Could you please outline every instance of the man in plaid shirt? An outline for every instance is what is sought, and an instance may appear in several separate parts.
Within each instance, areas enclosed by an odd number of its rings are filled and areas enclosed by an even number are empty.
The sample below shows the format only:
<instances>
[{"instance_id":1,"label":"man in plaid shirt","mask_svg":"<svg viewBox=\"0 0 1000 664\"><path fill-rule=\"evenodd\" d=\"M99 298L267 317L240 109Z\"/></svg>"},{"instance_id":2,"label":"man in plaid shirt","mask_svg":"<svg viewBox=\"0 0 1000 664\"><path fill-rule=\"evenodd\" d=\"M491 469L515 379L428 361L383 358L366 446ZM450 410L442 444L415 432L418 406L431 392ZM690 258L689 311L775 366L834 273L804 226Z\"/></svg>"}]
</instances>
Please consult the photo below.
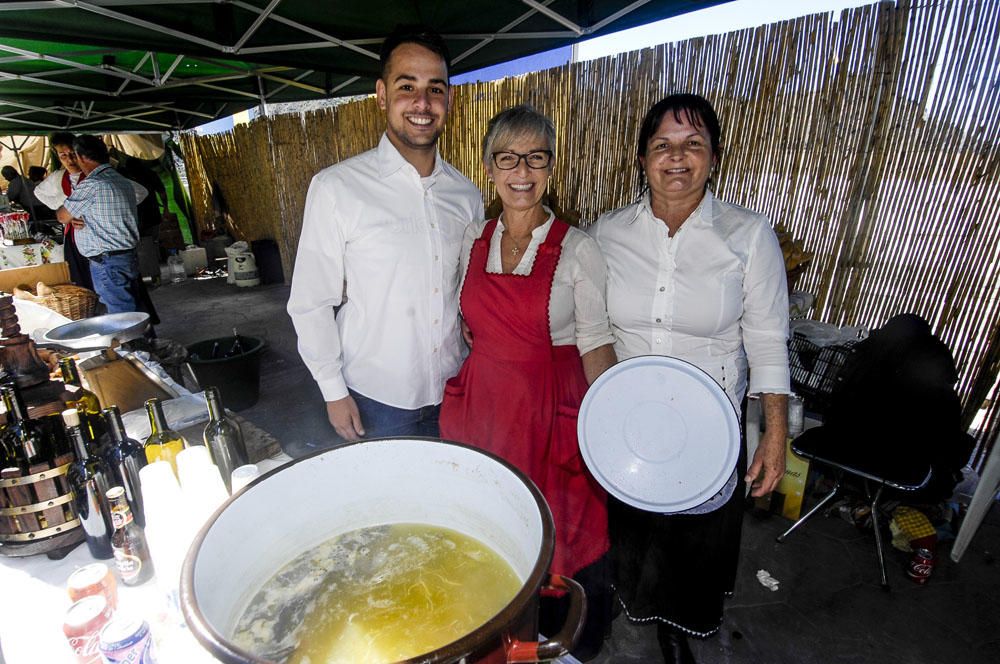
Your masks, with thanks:
<instances>
[{"instance_id":1,"label":"man in plaid shirt","mask_svg":"<svg viewBox=\"0 0 1000 664\"><path fill-rule=\"evenodd\" d=\"M136 195L132 183L110 167L108 148L98 136L83 135L76 138L73 146L85 177L57 211L58 220L64 224L73 223L77 246L81 254L88 258L95 291L110 313L144 310L139 304L141 278L139 273L137 248L139 241Z\"/></svg>"}]
</instances>

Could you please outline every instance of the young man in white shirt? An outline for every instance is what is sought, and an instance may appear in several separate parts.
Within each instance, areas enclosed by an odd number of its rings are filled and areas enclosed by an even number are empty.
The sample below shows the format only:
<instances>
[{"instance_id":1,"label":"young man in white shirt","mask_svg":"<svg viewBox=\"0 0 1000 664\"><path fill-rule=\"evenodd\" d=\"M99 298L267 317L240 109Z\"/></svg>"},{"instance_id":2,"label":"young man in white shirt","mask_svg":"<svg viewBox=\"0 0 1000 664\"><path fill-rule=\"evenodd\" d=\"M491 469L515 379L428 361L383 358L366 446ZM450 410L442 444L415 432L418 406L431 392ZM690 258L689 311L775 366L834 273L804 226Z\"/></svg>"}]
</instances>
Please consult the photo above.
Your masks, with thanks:
<instances>
[{"instance_id":1,"label":"young man in white shirt","mask_svg":"<svg viewBox=\"0 0 1000 664\"><path fill-rule=\"evenodd\" d=\"M459 259L465 226L484 217L481 193L471 182L437 154L437 140L443 130L453 94L448 82L448 52L439 35L422 28L399 28L386 38L381 51L382 74L376 85L378 105L386 112L387 129L377 148L322 170L312 179L307 197L288 309L299 338L299 351L325 398L329 421L342 440L380 436L437 435L438 414L445 380L457 373L461 358L458 306Z\"/></svg>"}]
</instances>

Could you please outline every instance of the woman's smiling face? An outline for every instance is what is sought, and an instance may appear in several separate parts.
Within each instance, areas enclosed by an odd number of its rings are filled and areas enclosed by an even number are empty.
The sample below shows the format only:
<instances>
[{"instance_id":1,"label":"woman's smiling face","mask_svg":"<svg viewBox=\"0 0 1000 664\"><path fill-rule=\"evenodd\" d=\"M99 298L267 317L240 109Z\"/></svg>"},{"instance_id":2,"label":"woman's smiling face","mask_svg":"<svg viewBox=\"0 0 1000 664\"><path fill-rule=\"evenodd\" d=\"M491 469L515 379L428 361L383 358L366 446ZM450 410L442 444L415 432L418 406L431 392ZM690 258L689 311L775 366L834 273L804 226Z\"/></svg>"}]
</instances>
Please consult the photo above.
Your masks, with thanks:
<instances>
[{"instance_id":1,"label":"woman's smiling face","mask_svg":"<svg viewBox=\"0 0 1000 664\"><path fill-rule=\"evenodd\" d=\"M547 181L552 172L552 162L542 168L531 168L528 164L530 155L518 160L516 167L509 170L498 168L493 157L486 164L487 171L495 183L497 191L505 210L513 210L526 211L538 206L547 189ZM494 154L503 152L518 155L526 155L552 150L543 136L521 136L509 144L495 148Z\"/></svg>"},{"instance_id":2,"label":"woman's smiling face","mask_svg":"<svg viewBox=\"0 0 1000 664\"><path fill-rule=\"evenodd\" d=\"M647 143L644 155L639 158L645 172L653 202L700 201L716 161L716 156L713 152L710 134L704 123L694 124L686 112L681 112L677 118L673 112L668 111L663 117L660 124Z\"/></svg>"}]
</instances>

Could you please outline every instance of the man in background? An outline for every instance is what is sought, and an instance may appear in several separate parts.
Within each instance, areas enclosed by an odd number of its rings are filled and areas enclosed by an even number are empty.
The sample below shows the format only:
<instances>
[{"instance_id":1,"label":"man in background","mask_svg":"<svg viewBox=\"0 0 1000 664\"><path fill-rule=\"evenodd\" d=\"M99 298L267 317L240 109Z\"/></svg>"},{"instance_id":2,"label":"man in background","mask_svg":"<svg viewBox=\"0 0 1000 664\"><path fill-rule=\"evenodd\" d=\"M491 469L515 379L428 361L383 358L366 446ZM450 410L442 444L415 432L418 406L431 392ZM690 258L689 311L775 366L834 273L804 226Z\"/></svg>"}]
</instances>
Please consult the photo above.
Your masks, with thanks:
<instances>
[{"instance_id":1,"label":"man in background","mask_svg":"<svg viewBox=\"0 0 1000 664\"><path fill-rule=\"evenodd\" d=\"M382 74L376 85L377 102L386 115L387 129L376 148L321 171L312 180L307 197L288 310L298 334L300 353L326 400L329 421L344 441L366 436L438 435L438 416L445 380L457 372L461 359L458 307L459 258L465 226L484 215L480 190L437 153L437 141L443 130L453 94L448 81L449 54L441 37L427 28L398 28L384 40L381 55Z\"/></svg>"},{"instance_id":2,"label":"man in background","mask_svg":"<svg viewBox=\"0 0 1000 664\"><path fill-rule=\"evenodd\" d=\"M76 243L80 253L88 259L94 290L110 313L144 310L139 305L140 280L137 249L139 239L136 194L132 183L114 170L109 163L108 148L98 136L83 135L76 138L72 146L78 165L84 175L56 213L60 223L73 226Z\"/></svg>"}]
</instances>

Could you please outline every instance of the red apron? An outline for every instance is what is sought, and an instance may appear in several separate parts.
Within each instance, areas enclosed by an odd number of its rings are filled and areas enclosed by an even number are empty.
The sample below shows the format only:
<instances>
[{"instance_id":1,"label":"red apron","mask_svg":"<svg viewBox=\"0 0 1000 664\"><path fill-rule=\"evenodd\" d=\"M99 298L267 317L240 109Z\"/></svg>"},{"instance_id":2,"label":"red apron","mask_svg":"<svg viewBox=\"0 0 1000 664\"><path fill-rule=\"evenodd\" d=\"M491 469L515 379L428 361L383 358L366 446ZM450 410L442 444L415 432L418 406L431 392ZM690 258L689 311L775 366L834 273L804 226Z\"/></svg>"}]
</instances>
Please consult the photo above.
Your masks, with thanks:
<instances>
[{"instance_id":1,"label":"red apron","mask_svg":"<svg viewBox=\"0 0 1000 664\"><path fill-rule=\"evenodd\" d=\"M596 560L608 550L606 495L587 470L579 451L576 430L579 407L588 386L576 345L552 346L548 309L552 284L568 225L556 219L537 254L530 276L486 273L490 239L498 222L493 219L473 245L461 299L462 313L474 336L473 349L456 376L447 381L440 416L441 437L471 444L504 458L528 475L542 492L552 512L556 531L556 548L551 570L569 577Z\"/></svg>"}]
</instances>

